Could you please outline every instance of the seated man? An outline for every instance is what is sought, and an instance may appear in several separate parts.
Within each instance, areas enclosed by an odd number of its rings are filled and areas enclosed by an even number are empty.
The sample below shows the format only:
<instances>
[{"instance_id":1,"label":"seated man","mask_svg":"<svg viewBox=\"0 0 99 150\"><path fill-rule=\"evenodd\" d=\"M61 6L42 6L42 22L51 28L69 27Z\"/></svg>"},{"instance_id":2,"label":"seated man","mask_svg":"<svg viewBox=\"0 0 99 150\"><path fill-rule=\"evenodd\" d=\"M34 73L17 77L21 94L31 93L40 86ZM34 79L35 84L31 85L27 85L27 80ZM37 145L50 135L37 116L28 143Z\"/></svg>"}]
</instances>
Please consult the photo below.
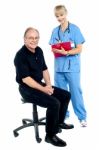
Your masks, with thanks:
<instances>
[{"instance_id":1,"label":"seated man","mask_svg":"<svg viewBox=\"0 0 99 150\"><path fill-rule=\"evenodd\" d=\"M46 132L45 141L54 145L62 147L62 146L66 146L66 142L62 140L56 135L59 131L59 128L66 129L70 129L75 127L71 124L65 124L64 121L65 116L69 102L70 98L70 93L66 91L53 86L51 84L50 78L47 66L45 62L42 49L38 46L39 36L39 32L35 29L31 27L27 28L24 34L24 44L21 49L17 52L15 58L14 57L14 62L16 70L16 81L17 81L19 85L19 89L20 93L25 100L26 102L33 103L42 107L47 108L46 115ZM42 79L44 79L45 83L42 82Z\"/></svg>"}]
</instances>

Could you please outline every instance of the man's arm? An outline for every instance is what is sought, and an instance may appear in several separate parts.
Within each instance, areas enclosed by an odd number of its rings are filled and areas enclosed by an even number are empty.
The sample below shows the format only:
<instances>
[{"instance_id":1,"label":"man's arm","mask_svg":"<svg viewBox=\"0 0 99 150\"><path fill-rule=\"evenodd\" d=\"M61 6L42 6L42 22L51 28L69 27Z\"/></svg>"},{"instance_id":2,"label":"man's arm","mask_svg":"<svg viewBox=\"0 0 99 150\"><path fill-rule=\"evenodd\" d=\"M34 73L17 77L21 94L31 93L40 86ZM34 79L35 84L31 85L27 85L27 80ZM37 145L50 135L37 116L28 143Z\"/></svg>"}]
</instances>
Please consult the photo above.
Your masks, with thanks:
<instances>
[{"instance_id":1,"label":"man's arm","mask_svg":"<svg viewBox=\"0 0 99 150\"><path fill-rule=\"evenodd\" d=\"M50 75L48 69L47 69L43 71L43 77L46 85L49 86L47 85L51 86Z\"/></svg>"},{"instance_id":2,"label":"man's arm","mask_svg":"<svg viewBox=\"0 0 99 150\"><path fill-rule=\"evenodd\" d=\"M50 86L43 86L41 85L29 76L27 77L26 77L22 79L23 83L24 83L30 87L41 91L49 95L52 95L53 93L53 88Z\"/></svg>"},{"instance_id":3,"label":"man's arm","mask_svg":"<svg viewBox=\"0 0 99 150\"><path fill-rule=\"evenodd\" d=\"M47 69L43 71L43 77L46 85L46 89L47 87L49 90L49 94L52 95L54 91L54 89L52 87L50 79L50 75L48 69Z\"/></svg>"},{"instance_id":4,"label":"man's arm","mask_svg":"<svg viewBox=\"0 0 99 150\"><path fill-rule=\"evenodd\" d=\"M24 83L30 87L36 89L41 90L39 91L44 91L44 87L41 85L39 83L29 76L27 77L26 77L22 79L23 83Z\"/></svg>"}]
</instances>

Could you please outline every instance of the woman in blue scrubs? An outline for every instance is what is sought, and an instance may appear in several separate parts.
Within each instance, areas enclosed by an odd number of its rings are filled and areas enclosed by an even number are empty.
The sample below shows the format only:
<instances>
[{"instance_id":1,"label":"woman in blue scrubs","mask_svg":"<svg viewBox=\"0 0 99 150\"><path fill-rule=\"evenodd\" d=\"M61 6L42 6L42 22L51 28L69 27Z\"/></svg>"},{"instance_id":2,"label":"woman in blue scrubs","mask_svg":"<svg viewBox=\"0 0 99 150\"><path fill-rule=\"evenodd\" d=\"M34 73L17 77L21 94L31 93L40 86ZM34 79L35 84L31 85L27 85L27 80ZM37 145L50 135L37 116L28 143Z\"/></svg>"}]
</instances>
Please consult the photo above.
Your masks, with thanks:
<instances>
[{"instance_id":1,"label":"woman in blue scrubs","mask_svg":"<svg viewBox=\"0 0 99 150\"><path fill-rule=\"evenodd\" d=\"M66 51L65 50L62 46L61 49L58 49L52 48L52 50L54 53L58 53L63 55L64 56L56 57L55 56L54 76L55 86L62 88L66 90L70 90L71 94L71 99L74 111L80 122L82 127L86 127L87 125L86 118L87 116L82 93L80 82L80 54L82 50L82 46L85 41L85 40L79 28L79 27L74 24L70 23L67 19L67 11L64 5L58 5L54 8L54 12L57 20L60 24L60 25L54 28L50 39L49 44L52 45L56 44L60 42L68 42L72 45L71 46L70 50Z\"/></svg>"}]
</instances>

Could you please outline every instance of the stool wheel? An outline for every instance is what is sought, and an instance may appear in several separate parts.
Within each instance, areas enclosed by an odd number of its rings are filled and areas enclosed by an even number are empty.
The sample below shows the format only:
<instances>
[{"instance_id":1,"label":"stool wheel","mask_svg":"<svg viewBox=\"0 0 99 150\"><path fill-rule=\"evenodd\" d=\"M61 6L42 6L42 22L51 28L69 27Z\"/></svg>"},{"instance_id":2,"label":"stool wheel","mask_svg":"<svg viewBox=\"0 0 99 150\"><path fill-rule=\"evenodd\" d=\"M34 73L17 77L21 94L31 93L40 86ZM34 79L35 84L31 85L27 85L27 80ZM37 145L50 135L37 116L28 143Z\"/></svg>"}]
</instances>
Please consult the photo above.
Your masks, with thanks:
<instances>
[{"instance_id":1,"label":"stool wheel","mask_svg":"<svg viewBox=\"0 0 99 150\"><path fill-rule=\"evenodd\" d=\"M37 142L39 143L43 140L41 138L36 138Z\"/></svg>"},{"instance_id":2,"label":"stool wheel","mask_svg":"<svg viewBox=\"0 0 99 150\"><path fill-rule=\"evenodd\" d=\"M13 132L13 133L15 137L19 136L19 133L14 131Z\"/></svg>"}]
</instances>

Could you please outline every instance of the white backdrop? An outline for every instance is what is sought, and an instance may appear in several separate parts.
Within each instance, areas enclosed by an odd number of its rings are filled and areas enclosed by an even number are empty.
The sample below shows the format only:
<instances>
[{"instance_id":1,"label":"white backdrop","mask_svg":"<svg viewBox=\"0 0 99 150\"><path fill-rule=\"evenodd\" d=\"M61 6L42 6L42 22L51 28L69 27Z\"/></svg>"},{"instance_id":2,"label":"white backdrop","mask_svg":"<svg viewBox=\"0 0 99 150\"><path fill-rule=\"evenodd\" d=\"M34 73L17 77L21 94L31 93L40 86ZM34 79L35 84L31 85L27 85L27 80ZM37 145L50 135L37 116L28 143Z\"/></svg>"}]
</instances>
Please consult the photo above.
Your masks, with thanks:
<instances>
[{"instance_id":1,"label":"white backdrop","mask_svg":"<svg viewBox=\"0 0 99 150\"><path fill-rule=\"evenodd\" d=\"M50 51L50 47L48 44L53 27L59 25L54 16L53 9L56 4L65 4L68 10L68 20L73 23L77 24L80 28L85 37L86 41L84 45L82 54L81 55L82 68L81 69L81 80L84 98L88 115L88 127L84 129L81 128L76 117L73 112L72 108L70 105L71 116L70 121L74 123L75 129L69 131L65 131L59 136L65 139L68 145L66 150L77 150L88 149L90 148L95 150L99 150L98 139L99 137L95 138L98 136L99 126L99 121L98 117L99 111L99 96L98 92L99 76L98 78L99 68L98 66L99 62L99 51L98 47L99 43L99 25L98 16L99 12L98 5L98 0L52 0L54 1L48 0L24 0L0 0L0 62L0 90L1 88L0 97L0 149L8 149L12 150L16 148L17 149L23 149L25 150L29 148L31 150L35 147L36 149L40 149L40 148L48 150L57 148L44 142L44 138L45 134L44 127L41 127L40 134L43 140L41 144L37 144L34 138L34 134L31 128L20 131L20 136L15 139L12 132L15 127L21 124L21 117L31 117L32 108L31 110L31 104L23 106L20 100L20 96L18 91L18 87L15 81L15 69L13 64L13 60L16 52L23 44L23 34L26 28L30 26L37 28L40 32L40 40L39 44L43 50L45 57L49 70L51 78L53 84L53 55ZM45 116L45 112L41 108L40 114Z\"/></svg>"}]
</instances>

